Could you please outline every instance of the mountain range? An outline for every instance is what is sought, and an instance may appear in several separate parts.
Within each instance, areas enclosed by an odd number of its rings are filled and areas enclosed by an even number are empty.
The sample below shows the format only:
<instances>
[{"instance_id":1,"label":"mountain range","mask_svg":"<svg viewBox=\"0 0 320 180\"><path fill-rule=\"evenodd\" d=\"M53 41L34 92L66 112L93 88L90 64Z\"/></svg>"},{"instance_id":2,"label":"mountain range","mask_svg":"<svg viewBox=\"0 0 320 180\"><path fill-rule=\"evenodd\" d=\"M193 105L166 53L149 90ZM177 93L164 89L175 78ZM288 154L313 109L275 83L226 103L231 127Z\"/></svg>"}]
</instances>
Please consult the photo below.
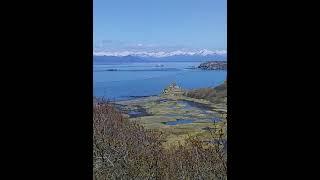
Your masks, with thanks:
<instances>
[{"instance_id":1,"label":"mountain range","mask_svg":"<svg viewBox=\"0 0 320 180\"><path fill-rule=\"evenodd\" d=\"M94 63L113 62L136 62L159 61L213 61L211 60L218 61L227 61L227 51L223 50L217 51L219 50L213 51L208 50L204 48L203 50L193 51L186 51L178 50L169 52L161 51L156 52L136 51L121 51L115 52L101 51L93 53L94 57Z\"/></svg>"}]
</instances>

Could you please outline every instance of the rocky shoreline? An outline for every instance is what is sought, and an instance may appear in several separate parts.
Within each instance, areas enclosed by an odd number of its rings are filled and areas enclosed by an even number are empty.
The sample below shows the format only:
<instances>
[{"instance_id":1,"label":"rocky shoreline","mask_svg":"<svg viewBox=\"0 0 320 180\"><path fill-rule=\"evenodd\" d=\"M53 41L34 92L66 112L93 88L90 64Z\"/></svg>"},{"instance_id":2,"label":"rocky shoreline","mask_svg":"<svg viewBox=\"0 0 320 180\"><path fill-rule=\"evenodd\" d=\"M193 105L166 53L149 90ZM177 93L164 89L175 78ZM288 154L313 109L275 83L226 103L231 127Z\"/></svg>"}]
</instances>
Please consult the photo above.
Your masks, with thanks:
<instances>
[{"instance_id":1,"label":"rocky shoreline","mask_svg":"<svg viewBox=\"0 0 320 180\"><path fill-rule=\"evenodd\" d=\"M207 61L209 62L201 63L198 67L199 69L206 70L227 70L227 61Z\"/></svg>"}]
</instances>

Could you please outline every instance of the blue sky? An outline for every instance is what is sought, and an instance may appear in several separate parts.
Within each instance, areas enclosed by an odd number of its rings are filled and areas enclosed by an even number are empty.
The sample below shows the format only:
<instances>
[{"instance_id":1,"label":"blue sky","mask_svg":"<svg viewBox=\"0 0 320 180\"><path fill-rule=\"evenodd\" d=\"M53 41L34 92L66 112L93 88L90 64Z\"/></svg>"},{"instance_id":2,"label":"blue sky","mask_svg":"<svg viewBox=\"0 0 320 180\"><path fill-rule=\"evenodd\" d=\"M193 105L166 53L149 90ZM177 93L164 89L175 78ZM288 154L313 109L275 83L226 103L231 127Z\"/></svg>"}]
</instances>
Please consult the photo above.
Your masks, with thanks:
<instances>
[{"instance_id":1,"label":"blue sky","mask_svg":"<svg viewBox=\"0 0 320 180\"><path fill-rule=\"evenodd\" d=\"M227 0L93 0L94 4L94 19L93 23L94 43L95 45L103 43L115 49L120 48L141 47L156 48L154 47L183 48L192 48L199 49L203 48L210 49L226 49L227 43Z\"/></svg>"}]
</instances>

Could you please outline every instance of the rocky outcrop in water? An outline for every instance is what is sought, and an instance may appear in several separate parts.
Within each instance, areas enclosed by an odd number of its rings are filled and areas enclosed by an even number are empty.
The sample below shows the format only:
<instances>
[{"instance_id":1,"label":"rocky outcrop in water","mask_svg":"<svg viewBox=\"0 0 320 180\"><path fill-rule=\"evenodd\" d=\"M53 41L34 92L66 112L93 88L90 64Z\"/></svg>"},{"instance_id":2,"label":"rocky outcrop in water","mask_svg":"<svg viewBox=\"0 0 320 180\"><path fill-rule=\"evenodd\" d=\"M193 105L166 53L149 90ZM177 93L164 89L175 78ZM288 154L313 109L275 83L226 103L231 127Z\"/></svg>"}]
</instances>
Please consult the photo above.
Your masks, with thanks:
<instances>
[{"instance_id":1,"label":"rocky outcrop in water","mask_svg":"<svg viewBox=\"0 0 320 180\"><path fill-rule=\"evenodd\" d=\"M182 87L180 87L174 83L172 83L172 84L168 86L168 87L163 90L162 95L174 95L172 96L182 95L184 93L182 89L180 88Z\"/></svg>"},{"instance_id":2,"label":"rocky outcrop in water","mask_svg":"<svg viewBox=\"0 0 320 180\"><path fill-rule=\"evenodd\" d=\"M227 70L227 61L210 61L208 62L202 63L197 67L204 70Z\"/></svg>"}]
</instances>

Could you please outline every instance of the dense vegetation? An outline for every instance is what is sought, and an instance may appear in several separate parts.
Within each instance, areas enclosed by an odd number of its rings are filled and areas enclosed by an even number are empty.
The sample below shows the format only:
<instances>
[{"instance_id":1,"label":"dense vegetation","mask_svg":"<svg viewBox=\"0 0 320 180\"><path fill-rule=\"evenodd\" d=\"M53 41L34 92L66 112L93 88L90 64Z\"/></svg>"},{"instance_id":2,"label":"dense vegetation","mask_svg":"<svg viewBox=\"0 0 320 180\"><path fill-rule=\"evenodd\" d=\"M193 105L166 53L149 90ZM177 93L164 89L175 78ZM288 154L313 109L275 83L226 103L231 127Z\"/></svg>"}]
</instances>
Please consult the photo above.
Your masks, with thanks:
<instances>
[{"instance_id":1,"label":"dense vegetation","mask_svg":"<svg viewBox=\"0 0 320 180\"><path fill-rule=\"evenodd\" d=\"M195 179L226 179L227 170L226 163L227 157L223 147L223 143L220 143L222 134L217 131L211 130L212 142L202 142L195 138L189 138L186 144L172 147L168 149L163 147L162 143L164 139L161 132L146 130L141 126L125 118L114 108L112 104L102 100L95 100L93 108L93 126L94 132L93 136L94 148L94 179L98 180L103 179Z\"/></svg>"},{"instance_id":2,"label":"dense vegetation","mask_svg":"<svg viewBox=\"0 0 320 180\"><path fill-rule=\"evenodd\" d=\"M200 99L205 99L211 101L211 102L220 103L226 102L227 98L227 83L225 80L225 82L218 86L214 88L203 88L192 90L185 92L185 95L189 97Z\"/></svg>"}]
</instances>

